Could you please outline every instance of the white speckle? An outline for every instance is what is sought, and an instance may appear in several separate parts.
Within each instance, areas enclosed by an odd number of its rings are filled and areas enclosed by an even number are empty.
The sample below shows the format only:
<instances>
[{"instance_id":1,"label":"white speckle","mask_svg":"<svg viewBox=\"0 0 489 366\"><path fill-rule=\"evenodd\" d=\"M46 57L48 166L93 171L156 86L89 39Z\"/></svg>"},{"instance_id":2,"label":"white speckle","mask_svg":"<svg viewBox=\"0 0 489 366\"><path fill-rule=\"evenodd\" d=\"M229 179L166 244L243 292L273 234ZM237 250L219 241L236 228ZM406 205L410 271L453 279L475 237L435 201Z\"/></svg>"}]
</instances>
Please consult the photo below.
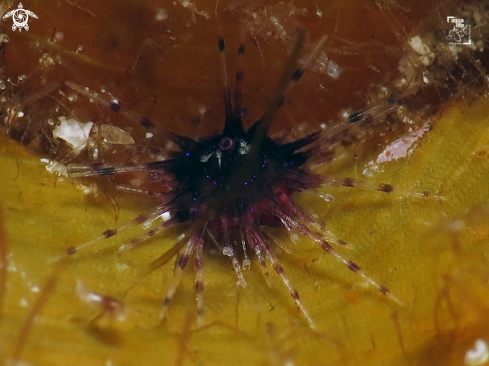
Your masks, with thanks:
<instances>
[{"instance_id":1,"label":"white speckle","mask_svg":"<svg viewBox=\"0 0 489 366\"><path fill-rule=\"evenodd\" d=\"M86 287L81 281L77 280L75 289L77 294L81 300L88 303L93 302L98 302L101 300L101 296L93 292L89 291Z\"/></svg>"},{"instance_id":2,"label":"white speckle","mask_svg":"<svg viewBox=\"0 0 489 366\"><path fill-rule=\"evenodd\" d=\"M101 135L107 143L114 144L122 144L126 145L135 143L134 139L131 137L130 133L118 127L106 124L100 125L100 131Z\"/></svg>"},{"instance_id":3,"label":"white speckle","mask_svg":"<svg viewBox=\"0 0 489 366\"><path fill-rule=\"evenodd\" d=\"M198 110L198 112L202 115L203 115L207 112L207 108L203 105L204 106L200 106Z\"/></svg>"},{"instance_id":4,"label":"white speckle","mask_svg":"<svg viewBox=\"0 0 489 366\"><path fill-rule=\"evenodd\" d=\"M201 11L198 10L195 4L188 0L177 0L177 2L181 4L184 8L189 8L192 13L192 19L194 23L196 22L195 15L198 15L204 17L205 19L209 19L209 16L207 12Z\"/></svg>"},{"instance_id":5,"label":"white speckle","mask_svg":"<svg viewBox=\"0 0 489 366\"><path fill-rule=\"evenodd\" d=\"M165 9L163 8L161 8L157 10L156 16L156 20L159 21L164 20L168 18L168 15Z\"/></svg>"},{"instance_id":6,"label":"white speckle","mask_svg":"<svg viewBox=\"0 0 489 366\"><path fill-rule=\"evenodd\" d=\"M47 171L53 174L53 173L57 173L59 175L57 176L62 176L66 177L68 176L67 169L66 165L63 164L52 160L46 159L41 159L40 158L41 162L48 164L45 167Z\"/></svg>"},{"instance_id":7,"label":"white speckle","mask_svg":"<svg viewBox=\"0 0 489 366\"><path fill-rule=\"evenodd\" d=\"M329 60L327 68L327 73L331 78L336 79L339 77L343 70L338 64L330 60Z\"/></svg>"},{"instance_id":8,"label":"white speckle","mask_svg":"<svg viewBox=\"0 0 489 366\"><path fill-rule=\"evenodd\" d=\"M146 138L148 139L153 137L153 133L149 132L146 133Z\"/></svg>"},{"instance_id":9,"label":"white speckle","mask_svg":"<svg viewBox=\"0 0 489 366\"><path fill-rule=\"evenodd\" d=\"M373 171L379 170L379 164L399 159L408 155L414 151L411 148L416 141L422 137L425 133L429 129L431 120L427 120L422 127L416 130L413 130L393 142L388 146L384 150L378 157L375 162L371 161L368 163L368 167L362 173L367 176L371 176Z\"/></svg>"},{"instance_id":10,"label":"white speckle","mask_svg":"<svg viewBox=\"0 0 489 366\"><path fill-rule=\"evenodd\" d=\"M299 244L301 239L300 239L299 235L298 235L294 233L292 233L291 235L290 233L290 238L294 244Z\"/></svg>"},{"instance_id":11,"label":"white speckle","mask_svg":"<svg viewBox=\"0 0 489 366\"><path fill-rule=\"evenodd\" d=\"M483 365L489 358L489 351L487 343L481 339L477 339L473 348L468 350L465 355L464 363L469 366L476 366Z\"/></svg>"},{"instance_id":12,"label":"white speckle","mask_svg":"<svg viewBox=\"0 0 489 366\"><path fill-rule=\"evenodd\" d=\"M326 193L322 193L318 195L326 202L331 202L335 200L335 197L333 195Z\"/></svg>"},{"instance_id":13,"label":"white speckle","mask_svg":"<svg viewBox=\"0 0 489 366\"><path fill-rule=\"evenodd\" d=\"M125 271L131 268L126 264L124 263L116 263L116 268L120 271Z\"/></svg>"},{"instance_id":14,"label":"white speckle","mask_svg":"<svg viewBox=\"0 0 489 366\"><path fill-rule=\"evenodd\" d=\"M38 293L40 290L41 289L37 286L33 286L32 288L31 286L31 291L35 293Z\"/></svg>"},{"instance_id":15,"label":"white speckle","mask_svg":"<svg viewBox=\"0 0 489 366\"><path fill-rule=\"evenodd\" d=\"M336 79L339 77L343 70L338 64L329 59L326 53L321 51L317 58L317 65L316 67L319 72L327 73L331 78Z\"/></svg>"},{"instance_id":16,"label":"white speckle","mask_svg":"<svg viewBox=\"0 0 489 366\"><path fill-rule=\"evenodd\" d=\"M23 117L24 116L24 112L20 111L17 116L19 118Z\"/></svg>"},{"instance_id":17,"label":"white speckle","mask_svg":"<svg viewBox=\"0 0 489 366\"><path fill-rule=\"evenodd\" d=\"M410 38L408 42L412 49L417 53L422 56L419 60L426 66L430 65L433 61L435 57L433 53L432 53L430 49L419 36L417 36Z\"/></svg>"},{"instance_id":18,"label":"white speckle","mask_svg":"<svg viewBox=\"0 0 489 366\"><path fill-rule=\"evenodd\" d=\"M28 305L28 301L24 298L23 297L20 301L20 306L24 307L24 308L28 307L29 303Z\"/></svg>"},{"instance_id":19,"label":"white speckle","mask_svg":"<svg viewBox=\"0 0 489 366\"><path fill-rule=\"evenodd\" d=\"M53 129L53 138L60 138L66 141L67 144L73 149L74 153L78 153L86 147L88 140L90 131L94 123L92 122L83 123L73 118L67 119L63 116L58 117L60 124Z\"/></svg>"},{"instance_id":20,"label":"white speckle","mask_svg":"<svg viewBox=\"0 0 489 366\"><path fill-rule=\"evenodd\" d=\"M234 251L232 247L228 246L227 246L222 249L222 253L223 255L228 256L230 257L234 255Z\"/></svg>"},{"instance_id":21,"label":"white speckle","mask_svg":"<svg viewBox=\"0 0 489 366\"><path fill-rule=\"evenodd\" d=\"M428 84L429 83L429 79L425 76L427 75L423 75L423 79L424 83Z\"/></svg>"},{"instance_id":22,"label":"white speckle","mask_svg":"<svg viewBox=\"0 0 489 366\"><path fill-rule=\"evenodd\" d=\"M171 216L169 212L167 212L163 213L163 214L159 216L162 220L164 222L168 221L171 217Z\"/></svg>"},{"instance_id":23,"label":"white speckle","mask_svg":"<svg viewBox=\"0 0 489 366\"><path fill-rule=\"evenodd\" d=\"M177 240L183 240L181 239L185 238L186 234L185 236L185 233L182 233L178 238Z\"/></svg>"},{"instance_id":24,"label":"white speckle","mask_svg":"<svg viewBox=\"0 0 489 366\"><path fill-rule=\"evenodd\" d=\"M118 100L114 98L111 103L118 105L119 104Z\"/></svg>"},{"instance_id":25,"label":"white speckle","mask_svg":"<svg viewBox=\"0 0 489 366\"><path fill-rule=\"evenodd\" d=\"M350 116L352 113L352 111L350 110L342 110L340 114L344 119L348 120Z\"/></svg>"},{"instance_id":26,"label":"white speckle","mask_svg":"<svg viewBox=\"0 0 489 366\"><path fill-rule=\"evenodd\" d=\"M95 198L98 194L98 188L97 184L93 183L91 183L91 184L87 186L82 184L78 184L76 185L76 189L83 191L84 194L87 195L93 195Z\"/></svg>"},{"instance_id":27,"label":"white speckle","mask_svg":"<svg viewBox=\"0 0 489 366\"><path fill-rule=\"evenodd\" d=\"M251 266L251 261L248 259L243 259L242 266L244 271L245 270L249 270Z\"/></svg>"},{"instance_id":28,"label":"white speckle","mask_svg":"<svg viewBox=\"0 0 489 366\"><path fill-rule=\"evenodd\" d=\"M46 68L51 66L54 65L55 61L54 60L48 53L44 53L39 59L39 63L42 67Z\"/></svg>"},{"instance_id":29,"label":"white speckle","mask_svg":"<svg viewBox=\"0 0 489 366\"><path fill-rule=\"evenodd\" d=\"M153 219L145 221L142 225L143 230L148 230L151 226L154 220L155 219Z\"/></svg>"},{"instance_id":30,"label":"white speckle","mask_svg":"<svg viewBox=\"0 0 489 366\"><path fill-rule=\"evenodd\" d=\"M62 32L56 32L54 36L54 39L57 41L62 41L64 38L64 33Z\"/></svg>"}]
</instances>

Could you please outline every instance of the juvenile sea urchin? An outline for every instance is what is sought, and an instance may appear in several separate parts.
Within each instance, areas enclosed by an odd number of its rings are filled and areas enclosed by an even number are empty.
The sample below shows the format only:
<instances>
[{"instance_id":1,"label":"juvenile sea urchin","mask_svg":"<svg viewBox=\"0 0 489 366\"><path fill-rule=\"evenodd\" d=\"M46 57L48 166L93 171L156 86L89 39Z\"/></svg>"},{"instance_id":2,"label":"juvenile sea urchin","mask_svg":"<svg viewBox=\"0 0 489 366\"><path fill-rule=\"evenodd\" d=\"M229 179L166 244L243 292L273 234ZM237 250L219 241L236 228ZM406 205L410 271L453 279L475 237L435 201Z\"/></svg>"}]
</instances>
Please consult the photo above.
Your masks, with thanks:
<instances>
[{"instance_id":1,"label":"juvenile sea urchin","mask_svg":"<svg viewBox=\"0 0 489 366\"><path fill-rule=\"evenodd\" d=\"M351 124L339 125L334 129L320 130L291 142L284 142L286 135L276 138L269 137L269 128L291 85L300 79L308 62L300 60L307 31L303 28L298 31L295 45L286 63L266 111L250 128L246 129L242 121L243 110L241 106L243 70L237 70L234 102L231 102L231 91L227 85L224 66L224 102L225 120L222 132L198 141L162 129L148 119L139 117L123 109L116 101L108 102L89 90L71 82L65 82L66 86L99 103L108 105L111 110L137 122L144 127L168 138L180 148L178 152L165 153L169 157L145 163L119 166L96 163L88 165L74 164L67 166L70 177L107 176L126 173L143 172L151 189L118 186L121 189L157 197L164 201L149 212L140 215L122 227L106 230L101 236L81 245L67 249L67 255L73 255L82 247L113 236L128 228L152 222L156 217L165 216L162 223L122 247L132 247L168 228L183 223L190 223L190 228L175 245L148 266L149 272L166 264L171 257L177 256L174 278L164 299L161 317L164 317L179 283L183 271L193 256L195 271L195 286L198 318L201 323L204 311L203 302L203 250L213 247L230 258L240 286L247 286L242 269L249 267L248 251L255 254L264 273L268 277L267 262L271 265L289 292L298 308L313 328L314 324L302 303L298 292L290 283L267 241L266 227L283 227L308 237L354 272L359 274L379 291L397 301L387 288L379 284L363 272L357 264L345 258L335 251L331 244L346 244L324 228L323 224L293 203L293 193L325 186L339 186L354 187L361 184L351 178L337 180L309 172L305 165L312 156L329 156L330 150L350 129L370 123L373 116L355 113L350 119ZM371 188L390 193L394 188L386 183ZM224 58L225 42L220 37L217 45ZM323 37L307 59L311 59L324 41ZM242 56L246 49L241 44L237 53ZM381 109L389 110L392 100Z\"/></svg>"}]
</instances>

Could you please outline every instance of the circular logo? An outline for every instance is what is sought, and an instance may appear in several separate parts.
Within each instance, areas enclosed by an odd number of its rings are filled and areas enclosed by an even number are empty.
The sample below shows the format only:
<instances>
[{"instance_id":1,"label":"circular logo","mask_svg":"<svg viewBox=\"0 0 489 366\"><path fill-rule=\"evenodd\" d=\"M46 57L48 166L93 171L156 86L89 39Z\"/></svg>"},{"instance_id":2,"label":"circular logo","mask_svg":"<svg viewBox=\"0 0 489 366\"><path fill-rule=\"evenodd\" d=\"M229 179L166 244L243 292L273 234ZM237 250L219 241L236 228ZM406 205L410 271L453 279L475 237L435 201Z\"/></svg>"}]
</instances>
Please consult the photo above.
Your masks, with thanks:
<instances>
[{"instance_id":1,"label":"circular logo","mask_svg":"<svg viewBox=\"0 0 489 366\"><path fill-rule=\"evenodd\" d=\"M20 2L17 9L10 11L3 16L3 19L6 19L12 16L13 22L12 30L15 31L18 27L19 31L21 31L23 27L27 32L29 29L28 22L29 16L31 16L35 18L38 18L36 14L31 11L23 9L23 5Z\"/></svg>"}]
</instances>

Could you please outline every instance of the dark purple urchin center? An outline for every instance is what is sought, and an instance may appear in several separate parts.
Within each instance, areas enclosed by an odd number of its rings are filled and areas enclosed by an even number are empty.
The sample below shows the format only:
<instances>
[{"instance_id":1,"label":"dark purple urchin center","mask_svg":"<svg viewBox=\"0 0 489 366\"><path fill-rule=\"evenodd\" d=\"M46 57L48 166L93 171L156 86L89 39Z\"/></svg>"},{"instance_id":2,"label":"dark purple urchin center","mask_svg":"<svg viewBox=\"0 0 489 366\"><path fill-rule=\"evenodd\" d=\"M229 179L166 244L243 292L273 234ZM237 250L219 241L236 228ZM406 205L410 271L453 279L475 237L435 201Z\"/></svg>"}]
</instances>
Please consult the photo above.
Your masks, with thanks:
<instances>
[{"instance_id":1,"label":"dark purple urchin center","mask_svg":"<svg viewBox=\"0 0 489 366\"><path fill-rule=\"evenodd\" d=\"M225 128L222 134L194 143L176 157L167 169L175 178L178 183L177 193L173 199L178 211L188 220L194 222L205 216L205 220L211 229L241 227L248 225L257 225L280 226L282 221L274 213L274 206L279 205L285 207L290 204L290 196L295 192L320 185L320 177L308 172L300 167L305 164L312 151L306 147L316 140L316 133L290 143L281 143L266 136L258 144L254 145L257 122L249 130L244 130L240 120L235 120L230 123L235 126L233 129Z\"/></svg>"}]
</instances>

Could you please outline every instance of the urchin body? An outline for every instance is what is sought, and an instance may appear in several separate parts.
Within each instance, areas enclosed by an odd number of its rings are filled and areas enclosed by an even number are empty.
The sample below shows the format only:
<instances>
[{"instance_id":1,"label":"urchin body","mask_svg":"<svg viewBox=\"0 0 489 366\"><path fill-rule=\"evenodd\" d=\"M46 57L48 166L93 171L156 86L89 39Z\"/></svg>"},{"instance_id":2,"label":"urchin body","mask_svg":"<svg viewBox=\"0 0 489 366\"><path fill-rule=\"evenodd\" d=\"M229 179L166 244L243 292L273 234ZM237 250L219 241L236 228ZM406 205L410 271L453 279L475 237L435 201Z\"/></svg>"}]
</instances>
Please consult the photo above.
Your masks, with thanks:
<instances>
[{"instance_id":1,"label":"urchin body","mask_svg":"<svg viewBox=\"0 0 489 366\"><path fill-rule=\"evenodd\" d=\"M281 144L266 137L257 148L257 152L253 159L248 159L255 128L244 131L241 126L232 134L222 134L201 142L191 151L186 150L181 152L172 165L165 169L165 173L171 173L179 185L174 199L179 211L190 221L195 221L204 215L209 215L209 226L217 230L226 230L231 227L244 229L248 226L255 225L280 226L281 220L272 212L275 205L290 201L290 197L294 192L320 185L320 177L307 172L300 167L307 161L307 152L296 151L315 140L313 135L289 144Z\"/></svg>"}]
</instances>

